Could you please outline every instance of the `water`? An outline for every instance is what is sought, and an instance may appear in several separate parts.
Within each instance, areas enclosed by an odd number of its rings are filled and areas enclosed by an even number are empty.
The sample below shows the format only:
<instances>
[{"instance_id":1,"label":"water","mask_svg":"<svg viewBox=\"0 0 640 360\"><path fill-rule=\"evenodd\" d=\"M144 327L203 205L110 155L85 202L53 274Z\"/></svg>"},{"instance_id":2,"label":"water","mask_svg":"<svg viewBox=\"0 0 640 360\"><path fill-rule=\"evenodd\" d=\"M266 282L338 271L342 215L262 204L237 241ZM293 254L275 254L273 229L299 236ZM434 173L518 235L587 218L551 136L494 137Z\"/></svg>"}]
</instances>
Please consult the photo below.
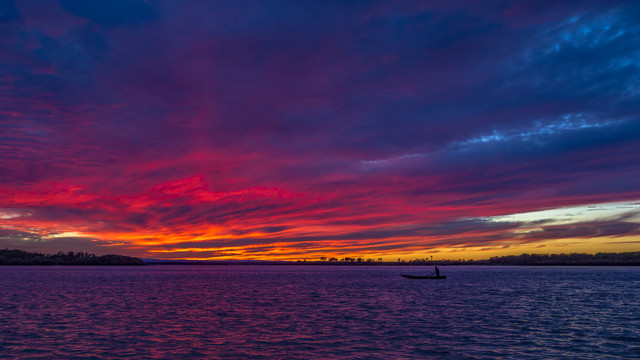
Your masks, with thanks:
<instances>
[{"instance_id":1,"label":"water","mask_svg":"<svg viewBox=\"0 0 640 360\"><path fill-rule=\"evenodd\" d=\"M275 359L527 359L640 359L640 269L632 267L440 267L447 280L411 280L400 277L401 273L422 274L431 272L432 268L403 267L279 266L150 266L146 267L0 267L0 359L113 359L136 358L169 359L238 358Z\"/></svg>"}]
</instances>

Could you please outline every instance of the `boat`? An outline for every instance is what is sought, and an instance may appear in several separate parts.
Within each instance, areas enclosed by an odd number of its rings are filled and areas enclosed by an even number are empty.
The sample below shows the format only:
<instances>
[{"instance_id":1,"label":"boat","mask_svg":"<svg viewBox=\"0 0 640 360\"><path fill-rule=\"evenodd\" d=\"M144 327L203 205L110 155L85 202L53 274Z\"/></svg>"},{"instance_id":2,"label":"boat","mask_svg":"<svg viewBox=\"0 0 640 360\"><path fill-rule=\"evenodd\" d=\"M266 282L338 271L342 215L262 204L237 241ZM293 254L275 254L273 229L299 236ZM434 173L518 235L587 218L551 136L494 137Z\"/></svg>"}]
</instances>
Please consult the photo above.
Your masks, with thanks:
<instances>
[{"instance_id":1,"label":"boat","mask_svg":"<svg viewBox=\"0 0 640 360\"><path fill-rule=\"evenodd\" d=\"M409 279L446 279L447 276L445 275L438 275L440 276L432 275L421 276L417 275L409 275L404 274L400 275L402 276Z\"/></svg>"}]
</instances>

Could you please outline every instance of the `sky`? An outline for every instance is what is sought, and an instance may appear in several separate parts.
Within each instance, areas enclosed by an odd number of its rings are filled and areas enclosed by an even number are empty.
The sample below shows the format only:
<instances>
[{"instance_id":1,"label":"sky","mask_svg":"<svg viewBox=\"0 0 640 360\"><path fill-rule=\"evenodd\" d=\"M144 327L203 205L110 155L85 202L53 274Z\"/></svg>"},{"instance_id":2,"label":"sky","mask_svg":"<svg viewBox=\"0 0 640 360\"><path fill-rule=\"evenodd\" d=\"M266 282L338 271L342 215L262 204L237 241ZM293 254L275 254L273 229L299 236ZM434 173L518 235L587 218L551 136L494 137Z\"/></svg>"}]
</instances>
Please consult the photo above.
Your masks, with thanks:
<instances>
[{"instance_id":1,"label":"sky","mask_svg":"<svg viewBox=\"0 0 640 360\"><path fill-rule=\"evenodd\" d=\"M0 247L42 252L81 251L162 259L255 259L288 260L355 257L379 259L476 259L523 253L615 252L640 250L640 3L632 1L332 1L0 0Z\"/></svg>"}]
</instances>

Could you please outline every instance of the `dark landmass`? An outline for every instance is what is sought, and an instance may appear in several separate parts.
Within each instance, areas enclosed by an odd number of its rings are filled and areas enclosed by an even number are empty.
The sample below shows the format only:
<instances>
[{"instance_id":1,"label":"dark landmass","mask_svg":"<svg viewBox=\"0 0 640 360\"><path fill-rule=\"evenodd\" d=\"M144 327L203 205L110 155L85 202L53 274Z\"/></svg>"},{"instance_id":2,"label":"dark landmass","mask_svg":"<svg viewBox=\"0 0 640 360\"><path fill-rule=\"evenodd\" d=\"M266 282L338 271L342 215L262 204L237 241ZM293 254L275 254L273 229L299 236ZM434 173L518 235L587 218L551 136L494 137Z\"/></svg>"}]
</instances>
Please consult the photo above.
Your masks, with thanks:
<instances>
[{"instance_id":1,"label":"dark landmass","mask_svg":"<svg viewBox=\"0 0 640 360\"><path fill-rule=\"evenodd\" d=\"M80 252L73 252L50 254L32 253L20 250L0 249L0 265L145 265L141 259L133 257L112 254L108 255L98 256L92 254Z\"/></svg>"},{"instance_id":2,"label":"dark landmass","mask_svg":"<svg viewBox=\"0 0 640 360\"><path fill-rule=\"evenodd\" d=\"M320 265L375 266L415 266L438 265L519 265L554 266L640 266L640 252L624 252L622 253L608 253L586 254L582 253L560 254L526 254L494 257L483 260L466 260L462 259L452 260L434 260L424 259L389 261L359 258L351 258L347 257L342 259L332 258L325 258L315 261L302 260L296 261L284 261L218 260L168 260L146 259L144 264L151 265Z\"/></svg>"},{"instance_id":3,"label":"dark landmass","mask_svg":"<svg viewBox=\"0 0 640 360\"><path fill-rule=\"evenodd\" d=\"M177 260L155 259L142 259L146 265L299 265L299 262L291 261L281 261L259 260ZM319 262L310 262L307 264L311 265L321 263Z\"/></svg>"},{"instance_id":4,"label":"dark landmass","mask_svg":"<svg viewBox=\"0 0 640 360\"><path fill-rule=\"evenodd\" d=\"M424 259L389 261L346 257L342 259L332 258L324 258L314 261L303 260L295 261L236 260L171 260L149 259L142 260L138 258L119 255L109 255L97 256L93 254L78 252L71 252L51 254L32 253L20 250L0 249L0 265L161 265L309 265L384 266L470 265L533 265L537 266L554 265L574 266L578 265L589 266L603 266L607 265L626 266L640 266L640 252L608 253L586 254L582 253L560 254L526 254L494 257L482 260L467 260L463 259L451 260L436 260Z\"/></svg>"},{"instance_id":5,"label":"dark landmass","mask_svg":"<svg viewBox=\"0 0 640 360\"><path fill-rule=\"evenodd\" d=\"M625 252L621 253L607 253L585 254L580 253L562 254L524 254L516 256L511 256L493 257L486 261L491 265L621 265L640 266L640 252Z\"/></svg>"}]
</instances>

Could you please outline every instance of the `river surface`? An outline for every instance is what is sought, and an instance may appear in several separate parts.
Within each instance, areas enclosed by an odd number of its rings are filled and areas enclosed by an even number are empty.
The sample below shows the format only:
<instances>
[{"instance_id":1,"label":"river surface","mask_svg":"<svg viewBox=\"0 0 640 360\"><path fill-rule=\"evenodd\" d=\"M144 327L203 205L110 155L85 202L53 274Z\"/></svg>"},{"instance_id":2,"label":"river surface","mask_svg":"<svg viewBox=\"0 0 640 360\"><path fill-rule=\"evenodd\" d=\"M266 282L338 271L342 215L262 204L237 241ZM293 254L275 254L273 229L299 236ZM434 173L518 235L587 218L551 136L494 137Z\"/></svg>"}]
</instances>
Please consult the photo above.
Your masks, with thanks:
<instances>
[{"instance_id":1,"label":"river surface","mask_svg":"<svg viewBox=\"0 0 640 360\"><path fill-rule=\"evenodd\" d=\"M447 280L413 280L402 278L400 274L424 274L432 271L431 267L337 266L163 266L138 267L0 267L0 359L11 359L319 359L640 359L640 267L553 267L441 266Z\"/></svg>"}]
</instances>

